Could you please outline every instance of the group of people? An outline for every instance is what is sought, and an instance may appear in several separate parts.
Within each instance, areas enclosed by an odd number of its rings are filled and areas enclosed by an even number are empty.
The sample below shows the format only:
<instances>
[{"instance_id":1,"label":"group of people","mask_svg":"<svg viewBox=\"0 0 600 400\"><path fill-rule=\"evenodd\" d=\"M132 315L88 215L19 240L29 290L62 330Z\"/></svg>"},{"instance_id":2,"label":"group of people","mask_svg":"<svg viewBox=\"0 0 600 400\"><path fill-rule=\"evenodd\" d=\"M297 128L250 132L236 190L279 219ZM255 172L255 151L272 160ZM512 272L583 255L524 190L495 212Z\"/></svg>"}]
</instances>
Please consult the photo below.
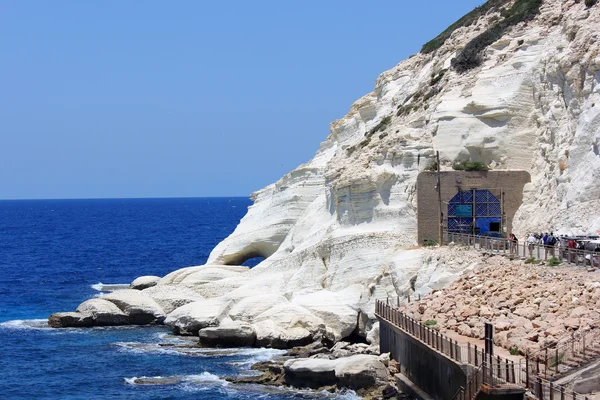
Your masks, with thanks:
<instances>
[{"instance_id":1,"label":"group of people","mask_svg":"<svg viewBox=\"0 0 600 400\"><path fill-rule=\"evenodd\" d=\"M527 242L531 249L537 244L547 246L554 246L558 243L558 239L554 236L553 231L549 233L532 233L527 237Z\"/></svg>"}]
</instances>

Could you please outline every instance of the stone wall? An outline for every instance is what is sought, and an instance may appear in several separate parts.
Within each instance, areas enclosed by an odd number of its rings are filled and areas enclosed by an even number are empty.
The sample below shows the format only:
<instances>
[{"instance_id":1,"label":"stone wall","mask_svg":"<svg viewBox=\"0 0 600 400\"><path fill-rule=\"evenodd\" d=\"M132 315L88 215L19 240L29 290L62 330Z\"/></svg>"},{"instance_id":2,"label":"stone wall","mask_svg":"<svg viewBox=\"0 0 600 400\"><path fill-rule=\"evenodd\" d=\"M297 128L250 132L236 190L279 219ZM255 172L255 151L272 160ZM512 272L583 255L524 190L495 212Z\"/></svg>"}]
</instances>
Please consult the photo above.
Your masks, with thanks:
<instances>
[{"instance_id":1,"label":"stone wall","mask_svg":"<svg viewBox=\"0 0 600 400\"><path fill-rule=\"evenodd\" d=\"M447 226L447 204L455 195L459 189L463 191L474 189L487 189L503 202L503 224L506 228L505 236L511 233L514 215L523 201L523 188L530 180L530 174L525 171L444 171L440 173L442 205L442 211L444 215L444 230ZM418 242L422 244L424 239L431 239L438 240L439 232L439 212L437 192L435 188L437 181L437 172L423 172L418 175L417 182L417 207L418 229Z\"/></svg>"}]
</instances>

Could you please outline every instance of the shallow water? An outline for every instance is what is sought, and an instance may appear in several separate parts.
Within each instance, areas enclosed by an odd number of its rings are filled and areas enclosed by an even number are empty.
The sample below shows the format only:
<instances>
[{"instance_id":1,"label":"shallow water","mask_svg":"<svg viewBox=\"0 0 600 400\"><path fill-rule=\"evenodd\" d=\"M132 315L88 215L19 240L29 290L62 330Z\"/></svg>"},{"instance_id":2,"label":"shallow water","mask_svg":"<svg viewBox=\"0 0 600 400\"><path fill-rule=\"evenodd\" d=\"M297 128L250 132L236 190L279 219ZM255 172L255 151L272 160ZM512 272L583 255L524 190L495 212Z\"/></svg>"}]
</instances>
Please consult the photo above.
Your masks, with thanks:
<instances>
[{"instance_id":1,"label":"shallow water","mask_svg":"<svg viewBox=\"0 0 600 400\"><path fill-rule=\"evenodd\" d=\"M0 381L3 399L103 399L107 398L132 399L245 399L356 398L355 394L335 395L252 385L235 385L222 380L220 376L249 374L252 363L270 359L281 352L267 349L190 349L158 345L189 343L189 338L174 337L163 327L132 327L77 329L49 329L46 324L47 315L59 311L72 311L84 300L99 295L105 284L128 283L140 275L164 275L176 269L205 263L211 249L234 229L250 204L248 199L241 198L199 199L48 200L40 201L0 201L0 342L3 350L0 359ZM173 377L165 384L151 384L165 382L158 377ZM144 378L145 384L136 384L136 378Z\"/></svg>"}]
</instances>

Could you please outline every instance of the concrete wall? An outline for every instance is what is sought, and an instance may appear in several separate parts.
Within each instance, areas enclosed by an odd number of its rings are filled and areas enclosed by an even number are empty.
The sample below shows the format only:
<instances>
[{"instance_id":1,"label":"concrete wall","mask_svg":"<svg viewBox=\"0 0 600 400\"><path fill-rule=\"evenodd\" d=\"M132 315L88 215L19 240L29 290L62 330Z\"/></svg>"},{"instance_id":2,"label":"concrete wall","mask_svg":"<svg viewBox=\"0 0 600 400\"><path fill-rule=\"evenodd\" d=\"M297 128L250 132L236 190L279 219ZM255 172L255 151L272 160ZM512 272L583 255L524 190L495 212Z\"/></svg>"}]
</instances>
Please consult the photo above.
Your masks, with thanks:
<instances>
[{"instance_id":1,"label":"concrete wall","mask_svg":"<svg viewBox=\"0 0 600 400\"><path fill-rule=\"evenodd\" d=\"M484 189L490 190L498 199L502 198L504 215L503 224L506 228L504 234L508 237L512 230L512 222L515 214L522 202L523 188L526 183L530 182L530 174L525 171L444 171L440 173L442 205L442 211L444 215L444 229L447 229L447 204L459 190ZM439 232L439 219L438 196L435 189L437 178L437 172L421 172L417 179L417 196L418 242L422 244L424 239L431 239L438 240Z\"/></svg>"},{"instance_id":2,"label":"concrete wall","mask_svg":"<svg viewBox=\"0 0 600 400\"><path fill-rule=\"evenodd\" d=\"M411 381L435 400L451 400L458 391L461 386L465 386L467 381L467 374L462 368L469 369L470 367L461 365L409 335L384 321L380 319L380 347L382 353L390 352L391 358L399 362L401 366L401 373L408 377Z\"/></svg>"}]
</instances>

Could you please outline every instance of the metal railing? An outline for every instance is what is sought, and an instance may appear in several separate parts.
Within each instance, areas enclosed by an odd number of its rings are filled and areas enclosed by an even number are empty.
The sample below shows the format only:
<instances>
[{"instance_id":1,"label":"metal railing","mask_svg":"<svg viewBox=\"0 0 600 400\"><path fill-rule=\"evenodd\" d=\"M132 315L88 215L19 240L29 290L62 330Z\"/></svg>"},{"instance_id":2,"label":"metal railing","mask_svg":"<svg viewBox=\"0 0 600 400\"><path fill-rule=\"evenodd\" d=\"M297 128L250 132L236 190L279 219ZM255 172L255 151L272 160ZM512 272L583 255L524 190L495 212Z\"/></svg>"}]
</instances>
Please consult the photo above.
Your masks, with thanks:
<instances>
[{"instance_id":1,"label":"metal railing","mask_svg":"<svg viewBox=\"0 0 600 400\"><path fill-rule=\"evenodd\" d=\"M384 301L376 300L376 315L385 320L424 343L428 346L445 355L451 359L458 362L471 364L477 367L486 363L490 364L494 377L506 383L519 383L521 380L521 368L511 360L505 359L499 356L493 357L485 353L484 349L469 342L465 343L461 343L410 317L397 308Z\"/></svg>"},{"instance_id":2,"label":"metal railing","mask_svg":"<svg viewBox=\"0 0 600 400\"><path fill-rule=\"evenodd\" d=\"M599 253L587 250L570 248L559 245L547 246L540 244L532 244L525 242L514 242L504 238L498 238L451 232L444 232L444 242L448 243L452 242L470 246L478 250L495 252L499 254L521 258L531 258L537 260L547 260L552 257L556 257L563 262L567 262L575 265L590 266L600 268Z\"/></svg>"},{"instance_id":3,"label":"metal railing","mask_svg":"<svg viewBox=\"0 0 600 400\"><path fill-rule=\"evenodd\" d=\"M531 363L531 371L536 374L548 378L555 379L560 375L570 370L600 357L600 320L592 323L589 329L584 331L573 332L569 335L564 336L555 344L546 347L528 356Z\"/></svg>"},{"instance_id":4,"label":"metal railing","mask_svg":"<svg viewBox=\"0 0 600 400\"><path fill-rule=\"evenodd\" d=\"M376 300L375 315L419 340L429 347L445 355L456 362L473 365L477 368L467 382L466 387L462 387L454 396L454 400L472 400L478 393L482 384L486 384L492 387L500 385L514 384L529 390L540 400L589 400L586 396L566 389L546 379L542 376L552 365L550 356L544 359L538 356L535 360L531 357L526 357L524 361L515 362L499 356L492 356L485 353L484 349L470 343L460 343L405 314L403 311L386 301ZM569 341L564 341L565 346L574 344ZM580 340L585 343L585 337Z\"/></svg>"}]
</instances>

